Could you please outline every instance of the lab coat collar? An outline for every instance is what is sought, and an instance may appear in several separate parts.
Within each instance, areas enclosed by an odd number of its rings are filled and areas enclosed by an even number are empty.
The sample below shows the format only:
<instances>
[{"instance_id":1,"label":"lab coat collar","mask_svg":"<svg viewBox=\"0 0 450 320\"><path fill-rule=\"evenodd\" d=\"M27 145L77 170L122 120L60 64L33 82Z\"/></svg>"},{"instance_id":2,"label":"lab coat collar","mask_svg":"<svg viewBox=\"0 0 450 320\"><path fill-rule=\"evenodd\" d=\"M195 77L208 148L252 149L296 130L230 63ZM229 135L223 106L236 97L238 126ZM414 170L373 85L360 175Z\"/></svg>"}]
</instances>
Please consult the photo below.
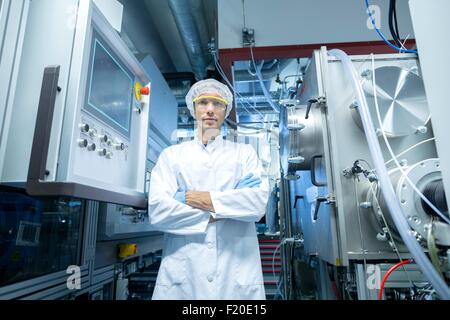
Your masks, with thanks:
<instances>
[{"instance_id":1,"label":"lab coat collar","mask_svg":"<svg viewBox=\"0 0 450 320\"><path fill-rule=\"evenodd\" d=\"M195 142L201 146L201 147L206 149L209 150L213 150L223 145L224 143L224 139L221 135L214 137L208 141L207 145L206 147L200 139L199 140L197 133L195 136Z\"/></svg>"}]
</instances>

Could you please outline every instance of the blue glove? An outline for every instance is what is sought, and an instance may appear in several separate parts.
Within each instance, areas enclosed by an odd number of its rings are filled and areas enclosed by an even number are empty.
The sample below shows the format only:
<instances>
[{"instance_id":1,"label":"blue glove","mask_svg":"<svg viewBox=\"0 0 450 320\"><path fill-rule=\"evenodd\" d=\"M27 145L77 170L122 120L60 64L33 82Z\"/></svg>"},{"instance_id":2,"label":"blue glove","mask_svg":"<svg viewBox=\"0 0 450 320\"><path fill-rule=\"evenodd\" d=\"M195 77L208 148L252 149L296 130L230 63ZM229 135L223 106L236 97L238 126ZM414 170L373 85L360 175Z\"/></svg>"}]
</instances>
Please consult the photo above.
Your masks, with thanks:
<instances>
[{"instance_id":1,"label":"blue glove","mask_svg":"<svg viewBox=\"0 0 450 320\"><path fill-rule=\"evenodd\" d=\"M254 176L253 173L249 173L239 181L235 187L235 189L259 187L261 183L261 179L257 176Z\"/></svg>"},{"instance_id":2,"label":"blue glove","mask_svg":"<svg viewBox=\"0 0 450 320\"><path fill-rule=\"evenodd\" d=\"M183 189L179 188L175 194L174 197L174 199L184 204L186 204L186 193Z\"/></svg>"}]
</instances>

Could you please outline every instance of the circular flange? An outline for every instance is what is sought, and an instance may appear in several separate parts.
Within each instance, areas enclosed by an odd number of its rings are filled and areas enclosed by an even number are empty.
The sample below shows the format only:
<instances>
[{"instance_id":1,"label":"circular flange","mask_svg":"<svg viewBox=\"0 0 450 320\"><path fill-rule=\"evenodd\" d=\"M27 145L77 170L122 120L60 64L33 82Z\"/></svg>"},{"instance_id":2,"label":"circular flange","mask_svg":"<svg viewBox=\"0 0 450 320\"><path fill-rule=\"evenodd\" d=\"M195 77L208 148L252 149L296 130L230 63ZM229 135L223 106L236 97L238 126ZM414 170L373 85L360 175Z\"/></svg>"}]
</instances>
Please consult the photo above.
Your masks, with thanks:
<instances>
[{"instance_id":1,"label":"circular flange","mask_svg":"<svg viewBox=\"0 0 450 320\"><path fill-rule=\"evenodd\" d=\"M408 168L404 175L400 175L397 183L396 192L398 199L409 224L423 239L427 239L428 230L432 217L426 213L422 206L421 198L406 180L406 175L419 190L424 190L429 183L442 179L439 159L431 158L420 162ZM437 244L446 245L450 245L450 225L434 219L433 225L435 238Z\"/></svg>"},{"instance_id":2,"label":"circular flange","mask_svg":"<svg viewBox=\"0 0 450 320\"><path fill-rule=\"evenodd\" d=\"M376 83L376 92L378 105L383 128L387 136L392 137L401 137L416 133L418 129L426 125L430 118L430 114L426 98L424 86L422 78L410 70L394 66L384 66L375 69ZM380 129L379 121L377 116L373 92L373 77L371 72L366 72L363 87L366 93L369 110L376 129ZM353 109L353 117L359 127L363 127L357 110Z\"/></svg>"}]
</instances>

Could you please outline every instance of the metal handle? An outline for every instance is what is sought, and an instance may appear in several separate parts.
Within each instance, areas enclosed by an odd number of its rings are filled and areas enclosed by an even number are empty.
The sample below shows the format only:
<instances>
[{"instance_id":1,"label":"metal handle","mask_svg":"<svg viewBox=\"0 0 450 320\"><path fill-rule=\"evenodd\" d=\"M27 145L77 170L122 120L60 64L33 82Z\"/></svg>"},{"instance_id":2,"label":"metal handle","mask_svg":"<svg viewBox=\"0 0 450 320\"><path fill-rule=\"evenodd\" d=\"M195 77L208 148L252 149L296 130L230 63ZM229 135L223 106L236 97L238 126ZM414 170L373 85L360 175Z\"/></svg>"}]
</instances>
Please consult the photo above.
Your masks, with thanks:
<instances>
[{"instance_id":1,"label":"metal handle","mask_svg":"<svg viewBox=\"0 0 450 320\"><path fill-rule=\"evenodd\" d=\"M328 184L326 183L321 183L317 182L315 175L316 170L316 166L315 165L316 159L323 158L323 156L321 155L316 155L311 158L311 169L310 167L311 175L311 180L313 185L319 187L325 186Z\"/></svg>"},{"instance_id":2,"label":"metal handle","mask_svg":"<svg viewBox=\"0 0 450 320\"><path fill-rule=\"evenodd\" d=\"M297 202L299 199L304 199L304 196L302 196L296 195L295 198L294 204L294 208L296 208Z\"/></svg>"},{"instance_id":3,"label":"metal handle","mask_svg":"<svg viewBox=\"0 0 450 320\"><path fill-rule=\"evenodd\" d=\"M306 110L305 119L308 119L309 118L309 114L313 103L317 103L319 101L316 99L312 99L308 100L307 108Z\"/></svg>"},{"instance_id":4,"label":"metal handle","mask_svg":"<svg viewBox=\"0 0 450 320\"><path fill-rule=\"evenodd\" d=\"M50 66L45 68L41 89L40 97L37 115L32 148L27 179L29 181L44 180L46 173L48 174L46 167L53 117L57 92L59 91L58 84L60 66Z\"/></svg>"},{"instance_id":5,"label":"metal handle","mask_svg":"<svg viewBox=\"0 0 450 320\"><path fill-rule=\"evenodd\" d=\"M322 202L326 202L328 199L325 197L318 197L317 199L316 197L315 208L314 214L313 216L313 220L316 221L317 219L320 206L320 205Z\"/></svg>"}]
</instances>

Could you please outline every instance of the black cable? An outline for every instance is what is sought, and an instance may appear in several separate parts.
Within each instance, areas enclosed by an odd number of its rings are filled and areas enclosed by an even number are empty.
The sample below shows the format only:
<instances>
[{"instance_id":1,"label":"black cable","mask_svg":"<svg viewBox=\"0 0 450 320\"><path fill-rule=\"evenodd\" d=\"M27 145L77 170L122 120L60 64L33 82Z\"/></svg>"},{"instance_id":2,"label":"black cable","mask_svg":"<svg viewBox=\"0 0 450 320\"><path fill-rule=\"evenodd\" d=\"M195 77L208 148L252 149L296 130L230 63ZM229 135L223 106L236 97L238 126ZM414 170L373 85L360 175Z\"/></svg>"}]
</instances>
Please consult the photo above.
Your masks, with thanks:
<instances>
[{"instance_id":1,"label":"black cable","mask_svg":"<svg viewBox=\"0 0 450 320\"><path fill-rule=\"evenodd\" d=\"M395 0L390 0L389 5L389 15L388 19L389 25L389 29L392 37L397 46L401 48L402 47L402 43L399 40L394 28L394 20L395 4Z\"/></svg>"},{"instance_id":2,"label":"black cable","mask_svg":"<svg viewBox=\"0 0 450 320\"><path fill-rule=\"evenodd\" d=\"M398 26L398 23L396 9L396 0L393 0L394 4L393 6L393 10L394 24L395 30L394 30L398 40L401 42L401 39Z\"/></svg>"}]
</instances>

